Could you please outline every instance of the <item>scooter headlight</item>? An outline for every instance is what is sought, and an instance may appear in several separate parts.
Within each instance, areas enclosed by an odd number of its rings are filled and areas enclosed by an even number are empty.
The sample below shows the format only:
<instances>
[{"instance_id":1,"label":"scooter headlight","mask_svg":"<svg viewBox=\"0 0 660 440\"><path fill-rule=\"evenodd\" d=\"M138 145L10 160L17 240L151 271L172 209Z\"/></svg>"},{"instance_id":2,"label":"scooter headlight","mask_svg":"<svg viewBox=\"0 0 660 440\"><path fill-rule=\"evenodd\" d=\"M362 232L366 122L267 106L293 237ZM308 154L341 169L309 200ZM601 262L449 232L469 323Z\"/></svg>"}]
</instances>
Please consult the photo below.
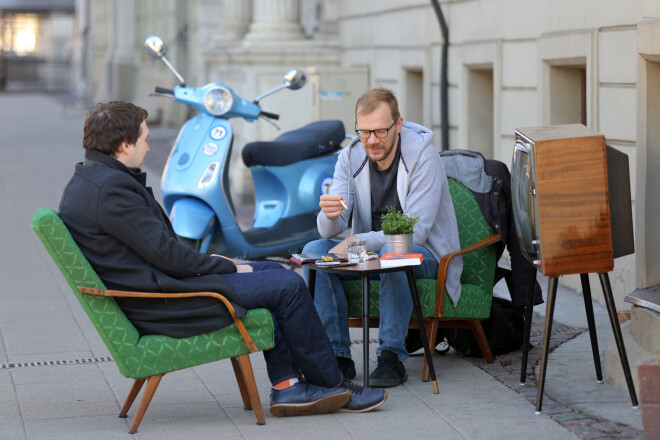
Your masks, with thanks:
<instances>
[{"instance_id":1,"label":"scooter headlight","mask_svg":"<svg viewBox=\"0 0 660 440\"><path fill-rule=\"evenodd\" d=\"M219 116L224 114L230 110L233 104L233 97L230 91L222 87L216 87L207 91L204 97L204 106L212 115Z\"/></svg>"},{"instance_id":2,"label":"scooter headlight","mask_svg":"<svg viewBox=\"0 0 660 440\"><path fill-rule=\"evenodd\" d=\"M197 187L201 189L209 187L215 180L217 176L219 168L219 162L211 162L206 168L198 182Z\"/></svg>"}]
</instances>

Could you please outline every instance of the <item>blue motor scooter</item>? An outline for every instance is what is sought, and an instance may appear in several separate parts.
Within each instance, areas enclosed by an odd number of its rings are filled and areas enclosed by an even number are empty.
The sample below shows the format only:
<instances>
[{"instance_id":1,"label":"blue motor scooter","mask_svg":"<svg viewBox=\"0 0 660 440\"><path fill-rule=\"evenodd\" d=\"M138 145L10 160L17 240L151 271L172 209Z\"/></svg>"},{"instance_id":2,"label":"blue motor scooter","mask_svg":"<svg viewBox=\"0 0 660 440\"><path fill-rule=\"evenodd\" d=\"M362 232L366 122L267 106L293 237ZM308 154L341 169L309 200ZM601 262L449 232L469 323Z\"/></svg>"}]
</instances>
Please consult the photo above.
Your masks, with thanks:
<instances>
[{"instance_id":1,"label":"blue motor scooter","mask_svg":"<svg viewBox=\"0 0 660 440\"><path fill-rule=\"evenodd\" d=\"M157 87L154 95L172 97L176 101L192 107L200 113L185 123L181 129L171 151L162 177L161 188L164 206L176 233L182 241L201 252L216 253L243 259L256 259L279 256L286 257L301 250L306 243L319 237L316 224L320 195L328 192L331 185L338 152L345 137L345 131L341 121L317 121L296 130L284 133L271 142L255 142L247 144L242 151L243 161L250 170L254 181L255 211L251 227L244 231L239 227L229 188L228 173L233 143L233 134L229 119L237 116L253 123L257 118L276 120L280 116L262 110L259 101L266 96L285 88L296 90L305 85L305 75L300 71L292 70L285 75L284 84L259 96L252 102L242 99L224 84L210 83L202 87L186 87L181 76L165 57L166 49L160 37L152 36L145 41L145 48L150 56L163 60L181 82L173 90Z\"/></svg>"}]
</instances>

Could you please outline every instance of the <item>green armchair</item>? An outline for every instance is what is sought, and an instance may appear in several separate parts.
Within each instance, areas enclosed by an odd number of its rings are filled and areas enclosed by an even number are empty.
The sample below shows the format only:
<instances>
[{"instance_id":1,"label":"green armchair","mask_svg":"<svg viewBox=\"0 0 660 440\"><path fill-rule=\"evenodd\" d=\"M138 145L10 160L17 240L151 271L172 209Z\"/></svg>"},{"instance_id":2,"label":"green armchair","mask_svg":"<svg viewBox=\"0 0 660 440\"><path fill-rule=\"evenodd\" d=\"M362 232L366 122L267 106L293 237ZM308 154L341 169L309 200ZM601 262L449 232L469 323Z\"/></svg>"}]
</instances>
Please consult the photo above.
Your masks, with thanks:
<instances>
[{"instance_id":1,"label":"green armchair","mask_svg":"<svg viewBox=\"0 0 660 440\"><path fill-rule=\"evenodd\" d=\"M439 263L437 279L416 279L430 347L435 347L437 328L466 328L471 329L487 362L492 364L493 358L480 321L489 317L493 293L494 275L497 262L497 252L496 243L501 239L486 221L472 192L461 183L449 177L448 183L457 219L460 245L462 249L444 256ZM362 287L360 281L346 280L341 282L348 300L349 326L354 327L362 327ZM445 291L446 271L451 259L459 255L463 257L463 271L461 277L461 298L455 306ZM379 305L379 281L371 281L370 286L370 327L378 327ZM429 381L429 370L425 359L423 374L423 381ZM418 328L417 320L413 317L410 321L410 328Z\"/></svg>"},{"instance_id":2,"label":"green armchair","mask_svg":"<svg viewBox=\"0 0 660 440\"><path fill-rule=\"evenodd\" d=\"M146 380L147 385L130 428L130 433L136 432L162 377L166 373L226 358L231 359L245 409L254 409L258 424L264 424L265 420L248 353L272 348L274 344L274 329L271 313L265 309L250 310L241 318L236 318L233 307L222 295L212 292L178 293L171 294L115 291L107 290L74 241L66 227L53 209L39 209L33 217L32 226L71 288L110 352L121 374L136 380L118 416L124 418ZM191 337L179 339L160 335L141 336L112 297L137 297L149 298L172 298L194 296L210 296L224 302L234 319L234 324L215 331Z\"/></svg>"}]
</instances>

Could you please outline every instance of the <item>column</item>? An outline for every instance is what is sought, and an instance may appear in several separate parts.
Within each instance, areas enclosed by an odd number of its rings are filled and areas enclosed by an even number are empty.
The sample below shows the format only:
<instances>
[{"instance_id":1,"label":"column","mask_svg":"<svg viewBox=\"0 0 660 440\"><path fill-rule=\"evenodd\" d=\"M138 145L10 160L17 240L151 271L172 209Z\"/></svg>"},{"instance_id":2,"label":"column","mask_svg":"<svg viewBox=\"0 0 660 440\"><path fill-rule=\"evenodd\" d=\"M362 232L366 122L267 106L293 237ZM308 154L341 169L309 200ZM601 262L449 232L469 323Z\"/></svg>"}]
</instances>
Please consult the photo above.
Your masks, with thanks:
<instances>
[{"instance_id":1,"label":"column","mask_svg":"<svg viewBox=\"0 0 660 440\"><path fill-rule=\"evenodd\" d=\"M120 0L115 2L110 3L111 7L110 26L111 31L110 36L113 44L109 68L110 70L109 76L110 96L114 99L120 99L128 101L133 99L133 86L135 78L135 36L136 28L134 24L136 20L135 13L135 0Z\"/></svg>"},{"instance_id":2,"label":"column","mask_svg":"<svg viewBox=\"0 0 660 440\"><path fill-rule=\"evenodd\" d=\"M253 0L253 19L249 31L245 37L244 42L248 44L267 44L271 43L278 44L285 42L306 40L300 22L300 7L299 0Z\"/></svg>"},{"instance_id":3,"label":"column","mask_svg":"<svg viewBox=\"0 0 660 440\"><path fill-rule=\"evenodd\" d=\"M322 9L321 14L321 20L318 25L318 29L316 35L314 36L314 40L326 43L336 43L338 40L339 29L338 22L338 0L325 0L321 5Z\"/></svg>"},{"instance_id":4,"label":"column","mask_svg":"<svg viewBox=\"0 0 660 440\"><path fill-rule=\"evenodd\" d=\"M219 9L217 17L213 18L216 24L216 29L213 33L211 39L211 46L216 46L234 43L241 41L248 30L251 21L252 11L252 2L244 0L218 0L219 4Z\"/></svg>"}]
</instances>

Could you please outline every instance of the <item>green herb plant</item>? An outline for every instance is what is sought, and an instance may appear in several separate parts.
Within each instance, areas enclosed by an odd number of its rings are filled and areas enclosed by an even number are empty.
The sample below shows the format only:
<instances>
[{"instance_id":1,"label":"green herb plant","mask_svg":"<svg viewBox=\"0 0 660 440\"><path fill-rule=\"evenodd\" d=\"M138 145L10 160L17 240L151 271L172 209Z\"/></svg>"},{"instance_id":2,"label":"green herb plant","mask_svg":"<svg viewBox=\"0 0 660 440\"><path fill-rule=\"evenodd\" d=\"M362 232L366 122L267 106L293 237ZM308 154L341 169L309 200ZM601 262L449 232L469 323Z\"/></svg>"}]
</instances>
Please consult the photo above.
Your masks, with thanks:
<instances>
[{"instance_id":1,"label":"green herb plant","mask_svg":"<svg viewBox=\"0 0 660 440\"><path fill-rule=\"evenodd\" d=\"M393 206L389 206L387 213L381 215L382 227L383 233L386 235L404 235L413 233L413 228L420 218L419 216L411 215L409 216L404 213L399 211Z\"/></svg>"}]
</instances>

